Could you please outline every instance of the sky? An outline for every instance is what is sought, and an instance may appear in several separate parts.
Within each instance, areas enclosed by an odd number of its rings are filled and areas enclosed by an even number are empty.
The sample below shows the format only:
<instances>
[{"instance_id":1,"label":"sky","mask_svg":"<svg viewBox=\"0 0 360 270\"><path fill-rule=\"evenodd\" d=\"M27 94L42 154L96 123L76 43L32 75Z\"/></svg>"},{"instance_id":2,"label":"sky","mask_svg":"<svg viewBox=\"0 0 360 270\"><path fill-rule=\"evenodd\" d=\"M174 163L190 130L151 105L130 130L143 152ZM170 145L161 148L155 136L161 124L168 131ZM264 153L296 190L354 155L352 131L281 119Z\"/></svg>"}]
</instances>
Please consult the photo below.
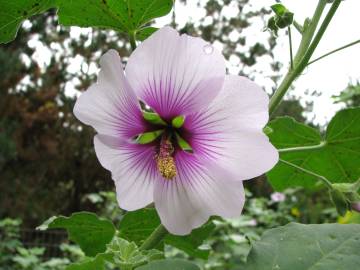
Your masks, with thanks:
<instances>
[{"instance_id":1,"label":"sky","mask_svg":"<svg viewBox=\"0 0 360 270\"><path fill-rule=\"evenodd\" d=\"M309 66L294 84L294 89L290 91L290 95L300 99L301 103L304 104L309 101L313 101L313 110L305 116L323 127L343 105L334 104L331 96L339 94L351 82L360 81L360 43L350 48L339 52ZM360 9L360 0L344 0L336 13L313 56L315 58L353 41L360 39L360 17L358 13ZM270 77L275 74L272 70L270 65L274 60L268 55L258 57L256 65L250 67L244 66L236 55L232 55L226 65L230 74L236 74L244 68L245 74L250 74L251 78L269 92L276 86ZM247 52L249 47L259 42L266 44L270 33L263 31L265 23L257 18L251 18L251 26L240 32L235 28L229 36L229 40L236 42L239 36L246 36L246 46L237 45L237 50ZM201 19L205 19L204 23L212 24L212 17L206 17L206 11L198 5L196 0L188 0L185 6L177 0L175 7L176 21L180 28L188 22L192 22L196 25ZM306 17L311 17L314 11L318 1L314 0L283 0L282 3L291 11L295 13L295 20L302 23ZM273 52L276 60L283 63L282 74L285 74L289 61L289 51L288 38L285 31L280 31L276 46ZM34 57L41 65L46 65L51 51L47 50L37 39L29 40L30 45L36 49ZM270 7L276 1L266 0L251 0L243 11L259 10L263 7ZM239 16L239 11L235 0L228 5L224 6L220 16L232 17ZM69 68L73 69L73 73L78 72L83 60L78 56L73 59L68 59L71 64ZM71 27L71 37L76 38L82 33L90 33L90 28ZM155 25L160 27L171 23L171 14L156 20ZM67 94L78 96L79 92L75 90L73 82L67 82L66 86ZM293 44L295 52L301 36L293 29ZM93 63L88 70L93 73L98 72L98 67ZM219 41L215 41L213 46L221 51L222 45ZM319 96L313 96L309 94L315 91L322 94ZM25 28L29 22L24 23ZM207 0L200 0L201 3Z\"/></svg>"}]
</instances>

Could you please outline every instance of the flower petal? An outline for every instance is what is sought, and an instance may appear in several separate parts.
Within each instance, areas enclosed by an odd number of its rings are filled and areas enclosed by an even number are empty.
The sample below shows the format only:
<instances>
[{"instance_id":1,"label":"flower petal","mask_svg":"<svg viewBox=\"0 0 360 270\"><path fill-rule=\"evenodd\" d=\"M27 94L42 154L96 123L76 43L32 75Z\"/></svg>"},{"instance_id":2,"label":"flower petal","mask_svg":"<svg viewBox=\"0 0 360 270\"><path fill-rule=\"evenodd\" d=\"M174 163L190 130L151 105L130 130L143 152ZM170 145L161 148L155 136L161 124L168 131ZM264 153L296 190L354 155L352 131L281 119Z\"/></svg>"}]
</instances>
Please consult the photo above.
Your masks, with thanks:
<instances>
[{"instance_id":1,"label":"flower petal","mask_svg":"<svg viewBox=\"0 0 360 270\"><path fill-rule=\"evenodd\" d=\"M148 145L140 145L122 141L112 137L100 135L95 135L94 142L96 154L101 164L107 169L111 171L113 180L115 181L117 198L120 208L130 211L136 210L144 207L153 202L153 195L154 183L159 176L156 170L156 165L154 159L155 148Z\"/></svg>"},{"instance_id":2,"label":"flower petal","mask_svg":"<svg viewBox=\"0 0 360 270\"><path fill-rule=\"evenodd\" d=\"M227 172L213 164L204 164L198 159L190 154L183 152L179 152L176 156L176 162L178 171L178 175L172 180L168 180L162 179L155 184L154 195L155 206L159 214L162 223L171 234L182 235L189 234L191 230L200 226L206 222L212 214L228 218L238 216L241 214L245 199L242 182L229 180L225 181L220 177L228 177Z\"/></svg>"},{"instance_id":3,"label":"flower petal","mask_svg":"<svg viewBox=\"0 0 360 270\"><path fill-rule=\"evenodd\" d=\"M205 110L199 113L190 115L185 123L184 128L188 130L190 135L188 139L194 151L194 154L202 155L207 158L215 161L220 166L236 175L238 180L244 180L256 177L271 169L278 162L278 153L262 130L268 119L268 98L266 93L257 85L244 77L236 76L226 76L223 89L210 106Z\"/></svg>"},{"instance_id":4,"label":"flower petal","mask_svg":"<svg viewBox=\"0 0 360 270\"><path fill-rule=\"evenodd\" d=\"M219 52L200 38L195 38L184 34L180 36L175 30L169 27L164 27L156 32L141 44L137 48L130 57L126 67L126 75L132 87L138 96L164 118L169 119L173 117L194 111L198 111L208 105L220 91L224 80L225 72L225 60L221 53Z\"/></svg>"},{"instance_id":5,"label":"flower petal","mask_svg":"<svg viewBox=\"0 0 360 270\"><path fill-rule=\"evenodd\" d=\"M85 124L93 126L98 133L115 137L119 137L129 138L144 131L144 125L139 106L138 101L133 91L125 78L122 65L121 60L118 54L115 50L111 50L102 56L100 61L101 69L98 78L98 82L93 85L78 98L74 108L74 113L77 118Z\"/></svg>"}]
</instances>

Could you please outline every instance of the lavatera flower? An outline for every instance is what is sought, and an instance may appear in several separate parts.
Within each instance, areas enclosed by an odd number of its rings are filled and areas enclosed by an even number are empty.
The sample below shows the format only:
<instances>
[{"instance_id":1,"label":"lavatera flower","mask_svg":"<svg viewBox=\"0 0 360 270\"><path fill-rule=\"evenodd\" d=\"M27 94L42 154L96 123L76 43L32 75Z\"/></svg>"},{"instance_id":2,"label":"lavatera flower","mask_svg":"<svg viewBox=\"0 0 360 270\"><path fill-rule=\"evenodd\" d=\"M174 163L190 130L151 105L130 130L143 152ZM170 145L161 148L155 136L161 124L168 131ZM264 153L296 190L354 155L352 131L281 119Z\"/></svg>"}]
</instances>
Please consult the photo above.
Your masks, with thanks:
<instances>
[{"instance_id":1,"label":"lavatera flower","mask_svg":"<svg viewBox=\"0 0 360 270\"><path fill-rule=\"evenodd\" d=\"M163 224L171 234L184 235L205 223L210 216L235 217L241 214L245 199L242 181L258 176L271 169L278 160L278 153L262 130L268 119L268 96L259 86L243 76L225 75L225 61L223 55L202 39L179 34L170 27L164 27L156 32L141 44L131 55L124 71L120 57L115 50L110 50L100 60L101 70L96 83L80 96L75 105L74 114L82 122L95 128L98 134L94 138L95 151L102 166L111 171L115 183L118 202L121 208L130 211L142 208L153 202Z\"/></svg>"}]
</instances>

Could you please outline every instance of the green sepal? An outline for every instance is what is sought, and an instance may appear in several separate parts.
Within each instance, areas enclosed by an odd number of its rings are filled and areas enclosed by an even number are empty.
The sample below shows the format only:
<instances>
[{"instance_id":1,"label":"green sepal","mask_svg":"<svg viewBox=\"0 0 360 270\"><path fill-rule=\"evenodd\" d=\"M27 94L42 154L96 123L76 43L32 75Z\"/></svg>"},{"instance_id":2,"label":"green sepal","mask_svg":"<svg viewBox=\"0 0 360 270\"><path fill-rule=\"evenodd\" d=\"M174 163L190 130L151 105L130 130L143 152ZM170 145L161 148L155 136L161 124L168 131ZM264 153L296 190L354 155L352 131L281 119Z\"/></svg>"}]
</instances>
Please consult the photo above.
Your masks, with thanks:
<instances>
[{"instance_id":1,"label":"green sepal","mask_svg":"<svg viewBox=\"0 0 360 270\"><path fill-rule=\"evenodd\" d=\"M193 153L193 149L192 148L185 139L183 139L178 133L174 133L176 134L176 139L179 146L182 150L189 153Z\"/></svg>"},{"instance_id":2,"label":"green sepal","mask_svg":"<svg viewBox=\"0 0 360 270\"><path fill-rule=\"evenodd\" d=\"M158 130L149 132L142 133L140 134L135 137L135 142L139 144L147 144L152 142L158 138L164 131L165 130Z\"/></svg>"},{"instance_id":3,"label":"green sepal","mask_svg":"<svg viewBox=\"0 0 360 270\"><path fill-rule=\"evenodd\" d=\"M283 16L287 10L287 8L283 5L279 3L272 5L271 8L277 16Z\"/></svg>"},{"instance_id":4,"label":"green sepal","mask_svg":"<svg viewBox=\"0 0 360 270\"><path fill-rule=\"evenodd\" d=\"M185 121L185 116L181 115L179 115L172 119L172 126L175 128L181 128L183 125Z\"/></svg>"},{"instance_id":5,"label":"green sepal","mask_svg":"<svg viewBox=\"0 0 360 270\"><path fill-rule=\"evenodd\" d=\"M157 125L162 125L166 126L167 124L157 113L153 112L147 112L143 111L142 114L143 114L143 118L148 122Z\"/></svg>"}]
</instances>

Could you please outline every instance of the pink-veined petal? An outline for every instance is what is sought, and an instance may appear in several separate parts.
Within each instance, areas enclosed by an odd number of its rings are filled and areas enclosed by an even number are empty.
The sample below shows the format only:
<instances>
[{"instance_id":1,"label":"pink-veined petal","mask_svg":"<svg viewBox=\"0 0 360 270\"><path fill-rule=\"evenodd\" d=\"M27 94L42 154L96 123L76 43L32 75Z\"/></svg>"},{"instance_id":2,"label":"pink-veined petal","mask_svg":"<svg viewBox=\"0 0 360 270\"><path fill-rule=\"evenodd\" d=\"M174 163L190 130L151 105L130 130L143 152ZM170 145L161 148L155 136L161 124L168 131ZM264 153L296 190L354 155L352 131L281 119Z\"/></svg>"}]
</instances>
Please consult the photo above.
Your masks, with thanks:
<instances>
[{"instance_id":1,"label":"pink-veined petal","mask_svg":"<svg viewBox=\"0 0 360 270\"><path fill-rule=\"evenodd\" d=\"M154 183L159 177L154 159L154 155L155 151L154 147L147 145L141 145L129 143L128 141L121 141L112 137L100 135L95 135L94 142L96 154L101 164L107 169L111 171L113 180L115 181L117 198L120 208L130 211L136 210L144 207L153 202L153 197Z\"/></svg>"},{"instance_id":2,"label":"pink-veined petal","mask_svg":"<svg viewBox=\"0 0 360 270\"><path fill-rule=\"evenodd\" d=\"M220 91L224 80L225 72L225 60L221 53L206 42L200 38L195 38L184 34L180 36L175 30L169 27L164 27L156 32L141 44L138 47L131 55L127 64L125 72L129 82L139 98L145 102L164 118L170 118L182 114L187 114L191 112L198 111L206 107Z\"/></svg>"},{"instance_id":3,"label":"pink-veined petal","mask_svg":"<svg viewBox=\"0 0 360 270\"><path fill-rule=\"evenodd\" d=\"M132 90L125 77L120 57L115 50L110 50L102 56L100 61L101 69L99 74L97 83L93 85L77 99L74 109L74 113L77 118L85 124L93 126L98 133L115 137L122 137L128 139L144 131L144 125L138 101L133 90Z\"/></svg>"},{"instance_id":4,"label":"pink-veined petal","mask_svg":"<svg viewBox=\"0 0 360 270\"><path fill-rule=\"evenodd\" d=\"M190 115L185 122L185 128L189 130L190 135L188 139L195 153L215 161L218 165L237 176L237 180L244 180L256 177L270 170L278 162L278 153L274 146L270 143L268 137L263 133L262 129L268 120L268 98L266 93L257 85L244 77L236 76L226 76L223 89L210 106L205 110L196 114Z\"/></svg>"},{"instance_id":5,"label":"pink-veined petal","mask_svg":"<svg viewBox=\"0 0 360 270\"><path fill-rule=\"evenodd\" d=\"M154 192L154 202L162 223L171 234L182 235L189 234L192 229L199 227L207 221L211 215L215 215L227 218L239 216L241 214L245 199L242 182L222 179L224 177L229 177L226 171L216 166L216 164L204 163L196 157L184 152L179 152L176 156L176 162L178 171L178 175L174 179L170 180L161 179L156 182Z\"/></svg>"}]
</instances>

